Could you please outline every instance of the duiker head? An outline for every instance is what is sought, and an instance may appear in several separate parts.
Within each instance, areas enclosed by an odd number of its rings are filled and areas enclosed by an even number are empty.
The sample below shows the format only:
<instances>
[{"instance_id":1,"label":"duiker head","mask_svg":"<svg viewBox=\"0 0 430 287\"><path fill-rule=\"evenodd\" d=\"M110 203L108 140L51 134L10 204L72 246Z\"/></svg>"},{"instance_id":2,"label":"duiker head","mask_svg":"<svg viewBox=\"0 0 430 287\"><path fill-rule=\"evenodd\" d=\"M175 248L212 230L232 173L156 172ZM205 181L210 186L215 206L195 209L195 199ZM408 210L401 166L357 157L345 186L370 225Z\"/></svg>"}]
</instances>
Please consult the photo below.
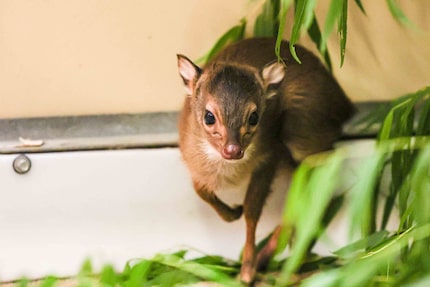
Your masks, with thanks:
<instances>
[{"instance_id":1,"label":"duiker head","mask_svg":"<svg viewBox=\"0 0 430 287\"><path fill-rule=\"evenodd\" d=\"M178 55L178 68L186 89L187 96L191 97L192 110L208 142L219 154L224 160L237 160L242 159L259 127L259 121L265 109L266 100L276 93L276 88L282 81L285 73L283 64L276 62L267 65L260 71L252 67L222 62L215 62L201 69L185 56Z\"/></svg>"}]
</instances>

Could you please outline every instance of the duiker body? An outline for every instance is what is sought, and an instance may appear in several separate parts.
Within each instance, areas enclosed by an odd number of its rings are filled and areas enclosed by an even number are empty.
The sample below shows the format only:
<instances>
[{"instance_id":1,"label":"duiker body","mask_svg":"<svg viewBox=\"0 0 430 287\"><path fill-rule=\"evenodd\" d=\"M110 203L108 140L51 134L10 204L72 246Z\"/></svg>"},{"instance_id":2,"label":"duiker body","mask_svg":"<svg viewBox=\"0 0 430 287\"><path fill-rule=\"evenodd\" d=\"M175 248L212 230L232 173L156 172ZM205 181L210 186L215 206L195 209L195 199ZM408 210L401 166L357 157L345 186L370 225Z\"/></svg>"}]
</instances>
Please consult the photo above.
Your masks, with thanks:
<instances>
[{"instance_id":1,"label":"duiker body","mask_svg":"<svg viewBox=\"0 0 430 287\"><path fill-rule=\"evenodd\" d=\"M255 247L255 232L266 198L270 193L273 180L278 169L282 168L292 173L297 164L308 155L331 149L334 142L341 135L342 125L354 113L354 108L334 78L314 55L300 46L295 47L302 64L297 63L290 54L287 41L282 43L281 55L285 64L278 62L274 52L275 39L267 38L253 38L228 46L202 68L196 65L184 56L178 54L178 68L186 89L187 94L179 122L179 144L182 156L190 172L195 190L200 197L214 208L217 213L226 221L233 221L244 215L246 223L246 239L242 262L241 279L246 282L252 282L258 263ZM230 206L220 200L216 193L228 185L238 185L245 180L247 188L243 206Z\"/></svg>"}]
</instances>

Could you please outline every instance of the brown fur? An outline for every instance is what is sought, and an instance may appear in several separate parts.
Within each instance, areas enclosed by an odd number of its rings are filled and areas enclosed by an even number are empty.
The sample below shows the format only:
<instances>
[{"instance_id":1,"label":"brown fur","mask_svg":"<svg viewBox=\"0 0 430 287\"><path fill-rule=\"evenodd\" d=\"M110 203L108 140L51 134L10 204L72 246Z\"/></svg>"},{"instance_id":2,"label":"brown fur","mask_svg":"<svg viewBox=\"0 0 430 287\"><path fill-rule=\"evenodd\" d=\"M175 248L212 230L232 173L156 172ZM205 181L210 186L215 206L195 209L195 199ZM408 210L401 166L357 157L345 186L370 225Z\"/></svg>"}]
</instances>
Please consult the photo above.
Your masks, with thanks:
<instances>
[{"instance_id":1,"label":"brown fur","mask_svg":"<svg viewBox=\"0 0 430 287\"><path fill-rule=\"evenodd\" d=\"M267 65L277 59L274 53L275 40L267 38L245 40L228 47L221 52L201 70L184 56L178 56L178 66L188 94L183 107L179 122L180 148L184 160L191 174L195 190L199 196L213 207L225 221L237 220L243 213L246 221L246 236L241 273L241 279L246 282L252 282L256 271L255 230L276 172L281 165L287 166L292 173L296 165L306 156L332 148L333 143L341 134L342 124L354 113L354 108L336 81L315 56L300 46L295 48L302 64L296 63L290 55L287 42L282 42L282 57L286 64L285 69L277 64ZM228 184L233 185L247 177L249 181L243 206L235 207L228 206L217 197L215 192ZM206 109L214 114L216 121L211 126L204 123ZM229 159L229 145L240 148L244 155L233 154L233 159ZM252 112L258 114L259 120L256 126L251 125L249 119ZM265 254L270 254L266 247Z\"/></svg>"}]
</instances>

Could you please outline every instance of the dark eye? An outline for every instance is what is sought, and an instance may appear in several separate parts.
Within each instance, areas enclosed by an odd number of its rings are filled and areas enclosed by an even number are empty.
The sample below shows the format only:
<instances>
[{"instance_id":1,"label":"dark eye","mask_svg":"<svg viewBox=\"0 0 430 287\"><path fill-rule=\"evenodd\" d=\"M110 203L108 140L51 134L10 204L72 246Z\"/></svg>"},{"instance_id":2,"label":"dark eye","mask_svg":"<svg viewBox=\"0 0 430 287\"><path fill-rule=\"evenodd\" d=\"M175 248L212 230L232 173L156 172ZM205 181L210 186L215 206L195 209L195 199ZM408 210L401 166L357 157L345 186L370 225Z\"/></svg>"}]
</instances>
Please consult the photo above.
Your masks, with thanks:
<instances>
[{"instance_id":1,"label":"dark eye","mask_svg":"<svg viewBox=\"0 0 430 287\"><path fill-rule=\"evenodd\" d=\"M205 111L204 120L206 125L211 125L215 124L216 120L214 115L213 114L213 113L207 110Z\"/></svg>"},{"instance_id":2,"label":"dark eye","mask_svg":"<svg viewBox=\"0 0 430 287\"><path fill-rule=\"evenodd\" d=\"M258 124L259 117L257 113L258 112L252 112L250 116L249 117L248 121L249 125L254 126Z\"/></svg>"}]
</instances>

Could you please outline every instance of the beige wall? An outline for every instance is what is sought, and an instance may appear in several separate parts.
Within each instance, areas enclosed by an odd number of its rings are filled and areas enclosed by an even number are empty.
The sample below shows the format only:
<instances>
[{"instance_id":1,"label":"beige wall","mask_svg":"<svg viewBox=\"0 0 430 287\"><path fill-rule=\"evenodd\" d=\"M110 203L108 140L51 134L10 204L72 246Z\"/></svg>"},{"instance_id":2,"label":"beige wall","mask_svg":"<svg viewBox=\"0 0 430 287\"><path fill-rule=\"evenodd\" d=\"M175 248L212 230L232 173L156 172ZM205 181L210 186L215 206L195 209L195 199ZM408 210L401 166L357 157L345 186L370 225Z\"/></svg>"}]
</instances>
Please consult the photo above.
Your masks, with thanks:
<instances>
[{"instance_id":1,"label":"beige wall","mask_svg":"<svg viewBox=\"0 0 430 287\"><path fill-rule=\"evenodd\" d=\"M234 1L226 0L209 1L191 0L171 1L119 0L0 0L0 118L13 117L106 113L130 113L146 111L171 110L178 109L183 97L183 89L179 80L176 63L176 53L182 52L195 59L212 46L213 40L246 14L247 0Z\"/></svg>"},{"instance_id":2,"label":"beige wall","mask_svg":"<svg viewBox=\"0 0 430 287\"><path fill-rule=\"evenodd\" d=\"M353 1L349 1L349 8L347 48L344 65L340 70L339 65L339 50L338 39L332 39L329 48L336 66L335 74L349 96L356 100L361 101L379 99L383 100L395 98L404 94L416 91L430 84L430 1L422 0L415 1L405 0L395 1L401 4L403 10L419 28L408 28L397 23L389 12L385 1L365 0L363 3L365 7L367 16L362 14ZM325 7L321 7L320 11L325 14Z\"/></svg>"},{"instance_id":3,"label":"beige wall","mask_svg":"<svg viewBox=\"0 0 430 287\"><path fill-rule=\"evenodd\" d=\"M180 109L183 97L183 90L176 69L176 53L183 53L194 59L204 54L221 34L245 16L254 14L259 1L239 0L215 0L209 1L189 0L173 1L115 0L0 0L0 118L108 113L129 113ZM430 1L399 1L413 3L404 9L425 31L416 31L399 26L388 14L384 1L363 1L369 16L361 15L351 0L346 62L342 70L334 72L350 96L355 100L386 99L430 84L429 68L430 58ZM333 61L337 63L336 45L331 44ZM326 6L322 3L319 8L323 13Z\"/></svg>"}]
</instances>

